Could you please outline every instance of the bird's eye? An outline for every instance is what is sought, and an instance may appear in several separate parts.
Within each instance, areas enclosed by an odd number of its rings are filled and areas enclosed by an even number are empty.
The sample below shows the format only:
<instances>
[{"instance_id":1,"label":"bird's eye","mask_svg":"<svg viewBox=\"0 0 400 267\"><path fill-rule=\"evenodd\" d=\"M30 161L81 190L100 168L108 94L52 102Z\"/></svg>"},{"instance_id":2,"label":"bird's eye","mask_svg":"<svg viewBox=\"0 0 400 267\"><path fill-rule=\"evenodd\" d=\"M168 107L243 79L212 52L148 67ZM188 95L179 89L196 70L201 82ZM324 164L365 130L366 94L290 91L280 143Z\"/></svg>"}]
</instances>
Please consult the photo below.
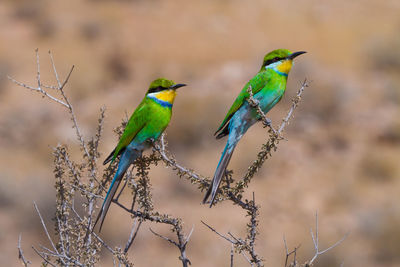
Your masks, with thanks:
<instances>
[{"instance_id":1,"label":"bird's eye","mask_svg":"<svg viewBox=\"0 0 400 267\"><path fill-rule=\"evenodd\" d=\"M281 59L279 57L275 57L274 60L275 61L279 61Z\"/></svg>"}]
</instances>

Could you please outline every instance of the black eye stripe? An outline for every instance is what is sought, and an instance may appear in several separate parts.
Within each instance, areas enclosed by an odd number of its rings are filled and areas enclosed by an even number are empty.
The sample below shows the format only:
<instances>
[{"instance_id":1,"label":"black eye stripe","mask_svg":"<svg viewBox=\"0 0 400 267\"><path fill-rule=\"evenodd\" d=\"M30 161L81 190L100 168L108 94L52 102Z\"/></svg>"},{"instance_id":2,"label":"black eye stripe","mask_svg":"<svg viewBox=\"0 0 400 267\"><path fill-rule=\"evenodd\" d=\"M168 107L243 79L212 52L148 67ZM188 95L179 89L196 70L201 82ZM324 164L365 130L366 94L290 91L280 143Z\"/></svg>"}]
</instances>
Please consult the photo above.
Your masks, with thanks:
<instances>
[{"instance_id":1,"label":"black eye stripe","mask_svg":"<svg viewBox=\"0 0 400 267\"><path fill-rule=\"evenodd\" d=\"M263 66L266 66L281 60L286 58L274 57L276 58L271 59L266 61Z\"/></svg>"},{"instance_id":2,"label":"black eye stripe","mask_svg":"<svg viewBox=\"0 0 400 267\"><path fill-rule=\"evenodd\" d=\"M154 93L159 92L165 90L169 89L168 88L160 86L157 86L159 87L149 89L148 92L149 93Z\"/></svg>"}]
</instances>

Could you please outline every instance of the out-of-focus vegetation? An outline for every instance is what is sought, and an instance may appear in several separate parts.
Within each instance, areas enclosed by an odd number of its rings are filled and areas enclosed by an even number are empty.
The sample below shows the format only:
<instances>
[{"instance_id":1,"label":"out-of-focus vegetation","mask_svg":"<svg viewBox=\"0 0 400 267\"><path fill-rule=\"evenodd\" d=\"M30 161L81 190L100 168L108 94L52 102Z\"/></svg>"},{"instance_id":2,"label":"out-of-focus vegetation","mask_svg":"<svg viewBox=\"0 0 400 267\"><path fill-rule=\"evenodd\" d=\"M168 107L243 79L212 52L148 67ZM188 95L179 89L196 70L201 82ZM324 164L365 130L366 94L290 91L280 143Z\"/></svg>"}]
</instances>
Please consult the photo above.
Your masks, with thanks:
<instances>
[{"instance_id":1,"label":"out-of-focus vegetation","mask_svg":"<svg viewBox=\"0 0 400 267\"><path fill-rule=\"evenodd\" d=\"M339 266L344 259L344 266L398 266L400 246L399 218L400 172L400 84L399 19L400 5L398 1L337 1L329 3L318 1L202 1L51 1L7 0L0 4L0 128L0 260L6 266L19 266L16 250L18 235L21 231L25 256L36 264L40 261L30 249L30 244L47 243L31 202L36 201L49 223L54 210L55 197L51 149L59 143L67 143L72 148L76 141L71 124L60 107L11 84L4 75L8 73L19 80L35 82L35 66L34 49L39 48L42 53L52 49L60 72L65 75L73 63L76 67L67 92L74 104L79 121L86 136L94 134L99 107L107 105L104 138L100 148L103 158L117 142L112 130L139 103L150 81L161 75L190 85L179 92L168 133L169 147L180 161L206 175L212 176L224 144L223 140L215 140L212 135L239 90L257 70L265 53L278 47L309 52L298 59L290 75L286 97L269 115L275 123L280 119L304 76L312 80L294 121L288 128L287 139L254 179L247 193L256 192L257 202L262 204L260 230L257 247L270 266L282 266L284 261L283 234L291 247L302 244L299 262L311 257L313 249L308 229L314 224L314 211L319 210L321 243L329 245L350 230L350 236L342 245L319 259L317 266ZM183 218L187 230L196 225L188 250L192 264L202 266L226 266L231 246L218 238L200 223L201 218L223 232L245 233L245 218L227 203L211 209L200 204L203 195L161 165L151 171L154 201L159 210ZM144 226L130 254L136 266L177 266L176 251L163 241L156 238ZM239 145L230 166L239 174L244 172L267 134L261 126L255 126L248 132ZM131 225L130 217L116 207L112 207L101 236L113 245L123 245ZM53 79L43 56L42 71L43 79Z\"/></svg>"}]
</instances>

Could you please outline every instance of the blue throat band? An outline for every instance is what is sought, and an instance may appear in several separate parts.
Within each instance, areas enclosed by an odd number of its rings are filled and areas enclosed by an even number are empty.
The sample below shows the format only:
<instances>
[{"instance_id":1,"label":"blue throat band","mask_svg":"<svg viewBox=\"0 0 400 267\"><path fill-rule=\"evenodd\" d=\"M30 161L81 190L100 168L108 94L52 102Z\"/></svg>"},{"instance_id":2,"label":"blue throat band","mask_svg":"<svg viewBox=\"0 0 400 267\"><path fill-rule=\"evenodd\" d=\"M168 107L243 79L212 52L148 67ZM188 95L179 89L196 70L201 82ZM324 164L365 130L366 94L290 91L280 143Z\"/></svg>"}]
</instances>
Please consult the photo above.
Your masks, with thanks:
<instances>
[{"instance_id":1,"label":"blue throat band","mask_svg":"<svg viewBox=\"0 0 400 267\"><path fill-rule=\"evenodd\" d=\"M172 104L166 101L161 100L157 98L154 96L150 96L148 95L147 97L153 100L157 103L164 107L172 108Z\"/></svg>"},{"instance_id":2,"label":"blue throat band","mask_svg":"<svg viewBox=\"0 0 400 267\"><path fill-rule=\"evenodd\" d=\"M288 77L288 74L283 72L281 72L278 70L274 68L272 69L278 74L283 76Z\"/></svg>"}]
</instances>

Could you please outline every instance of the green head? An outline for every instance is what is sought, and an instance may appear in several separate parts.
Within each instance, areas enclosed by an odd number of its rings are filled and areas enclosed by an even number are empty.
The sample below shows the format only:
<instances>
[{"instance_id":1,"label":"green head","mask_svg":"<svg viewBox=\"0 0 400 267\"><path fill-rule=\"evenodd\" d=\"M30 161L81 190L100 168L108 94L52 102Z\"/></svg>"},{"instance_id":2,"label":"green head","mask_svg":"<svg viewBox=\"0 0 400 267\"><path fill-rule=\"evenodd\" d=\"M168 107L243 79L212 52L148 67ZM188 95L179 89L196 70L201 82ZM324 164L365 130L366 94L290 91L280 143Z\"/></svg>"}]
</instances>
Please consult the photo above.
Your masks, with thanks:
<instances>
[{"instance_id":1,"label":"green head","mask_svg":"<svg viewBox=\"0 0 400 267\"><path fill-rule=\"evenodd\" d=\"M281 68L283 72L288 73L290 70L292 64L292 60L296 57L302 54L306 53L307 52L301 51L292 53L290 50L284 49L278 49L272 51L265 55L261 69L262 71L266 68L271 67Z\"/></svg>"},{"instance_id":2,"label":"green head","mask_svg":"<svg viewBox=\"0 0 400 267\"><path fill-rule=\"evenodd\" d=\"M171 90L175 90L181 87L186 86L186 84L176 84L174 81L165 79L166 78L158 78L151 83L147 92L147 94L154 93Z\"/></svg>"}]
</instances>

